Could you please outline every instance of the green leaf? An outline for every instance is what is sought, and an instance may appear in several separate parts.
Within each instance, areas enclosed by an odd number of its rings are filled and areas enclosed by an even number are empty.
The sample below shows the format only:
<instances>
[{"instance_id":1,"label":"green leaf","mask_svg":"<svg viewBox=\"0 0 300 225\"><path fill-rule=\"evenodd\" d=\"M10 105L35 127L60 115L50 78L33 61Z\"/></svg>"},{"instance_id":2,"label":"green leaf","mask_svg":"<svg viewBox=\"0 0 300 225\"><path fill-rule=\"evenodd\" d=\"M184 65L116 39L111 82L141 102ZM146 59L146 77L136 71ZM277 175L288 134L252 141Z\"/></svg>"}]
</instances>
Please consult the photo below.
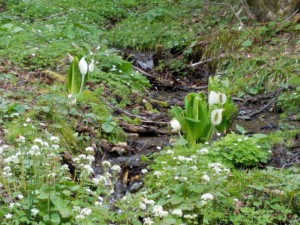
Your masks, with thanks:
<instances>
[{"instance_id":1,"label":"green leaf","mask_svg":"<svg viewBox=\"0 0 300 225\"><path fill-rule=\"evenodd\" d=\"M56 207L60 214L63 218L67 218L71 216L72 216L72 210L70 206L68 205L68 201L61 198L62 197L56 196L52 196L51 199L52 202Z\"/></svg>"},{"instance_id":2,"label":"green leaf","mask_svg":"<svg viewBox=\"0 0 300 225\"><path fill-rule=\"evenodd\" d=\"M263 186L255 185L249 185L246 187L252 188L259 191L261 191L265 188Z\"/></svg>"},{"instance_id":3,"label":"green leaf","mask_svg":"<svg viewBox=\"0 0 300 225\"><path fill-rule=\"evenodd\" d=\"M76 57L75 56L70 66L67 77L66 81L66 85L68 93L71 94L76 94L80 93L81 84L82 80L82 77L78 66L79 62L78 58Z\"/></svg>"},{"instance_id":4,"label":"green leaf","mask_svg":"<svg viewBox=\"0 0 300 225\"><path fill-rule=\"evenodd\" d=\"M252 45L252 41L248 39L249 40L244 41L242 44L243 47L248 47Z\"/></svg>"},{"instance_id":5,"label":"green leaf","mask_svg":"<svg viewBox=\"0 0 300 225\"><path fill-rule=\"evenodd\" d=\"M237 124L236 123L236 128L241 134L245 134L247 132L245 128Z\"/></svg>"},{"instance_id":6,"label":"green leaf","mask_svg":"<svg viewBox=\"0 0 300 225\"><path fill-rule=\"evenodd\" d=\"M56 224L60 224L61 220L60 221L60 217L58 213L52 213L51 216L51 224L56 225Z\"/></svg>"},{"instance_id":7,"label":"green leaf","mask_svg":"<svg viewBox=\"0 0 300 225\"><path fill-rule=\"evenodd\" d=\"M170 200L171 204L175 205L179 204L184 201L184 198L180 196L176 195L173 195Z\"/></svg>"}]
</instances>

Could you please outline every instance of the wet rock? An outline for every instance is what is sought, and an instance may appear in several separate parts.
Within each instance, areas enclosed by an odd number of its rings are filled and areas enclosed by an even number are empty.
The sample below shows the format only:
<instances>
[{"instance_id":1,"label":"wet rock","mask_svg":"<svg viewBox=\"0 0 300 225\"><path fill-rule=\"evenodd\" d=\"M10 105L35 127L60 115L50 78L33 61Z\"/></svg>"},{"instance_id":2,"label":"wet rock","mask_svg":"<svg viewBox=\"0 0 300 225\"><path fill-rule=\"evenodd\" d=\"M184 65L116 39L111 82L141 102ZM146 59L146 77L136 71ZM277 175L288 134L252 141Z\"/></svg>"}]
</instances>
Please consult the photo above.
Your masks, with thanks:
<instances>
[{"instance_id":1,"label":"wet rock","mask_svg":"<svg viewBox=\"0 0 300 225\"><path fill-rule=\"evenodd\" d=\"M113 147L110 152L112 154L121 156L126 154L127 153L126 149L116 146L117 147Z\"/></svg>"},{"instance_id":2,"label":"wet rock","mask_svg":"<svg viewBox=\"0 0 300 225\"><path fill-rule=\"evenodd\" d=\"M131 186L128 187L128 191L131 193L134 193L138 191L142 188L143 182L135 182L129 185Z\"/></svg>"},{"instance_id":3,"label":"wet rock","mask_svg":"<svg viewBox=\"0 0 300 225\"><path fill-rule=\"evenodd\" d=\"M113 159L111 161L112 164L116 164L120 165L124 164L128 166L129 167L140 167L142 163L140 155L133 155L131 156L127 156L129 157L124 156Z\"/></svg>"}]
</instances>

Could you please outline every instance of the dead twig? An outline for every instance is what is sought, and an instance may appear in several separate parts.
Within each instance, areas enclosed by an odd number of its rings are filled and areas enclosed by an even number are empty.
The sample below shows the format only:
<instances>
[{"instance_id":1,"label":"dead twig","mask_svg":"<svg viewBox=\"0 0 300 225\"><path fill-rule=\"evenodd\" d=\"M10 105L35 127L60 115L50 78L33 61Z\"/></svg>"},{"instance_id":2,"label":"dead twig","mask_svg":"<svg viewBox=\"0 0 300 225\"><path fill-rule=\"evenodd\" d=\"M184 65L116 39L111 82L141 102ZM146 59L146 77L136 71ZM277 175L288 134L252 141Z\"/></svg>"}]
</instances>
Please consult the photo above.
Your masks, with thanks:
<instances>
[{"instance_id":1,"label":"dead twig","mask_svg":"<svg viewBox=\"0 0 300 225\"><path fill-rule=\"evenodd\" d=\"M278 89L276 92L275 90L274 96L268 103L258 110L255 111L247 115L244 115L240 118L246 118L244 117L250 118L260 113L266 109L276 101L278 96L280 92L284 90L284 88L282 88Z\"/></svg>"},{"instance_id":2,"label":"dead twig","mask_svg":"<svg viewBox=\"0 0 300 225\"><path fill-rule=\"evenodd\" d=\"M158 79L156 77L148 73L137 67L132 65L132 68L136 70L144 75L153 79Z\"/></svg>"}]
</instances>

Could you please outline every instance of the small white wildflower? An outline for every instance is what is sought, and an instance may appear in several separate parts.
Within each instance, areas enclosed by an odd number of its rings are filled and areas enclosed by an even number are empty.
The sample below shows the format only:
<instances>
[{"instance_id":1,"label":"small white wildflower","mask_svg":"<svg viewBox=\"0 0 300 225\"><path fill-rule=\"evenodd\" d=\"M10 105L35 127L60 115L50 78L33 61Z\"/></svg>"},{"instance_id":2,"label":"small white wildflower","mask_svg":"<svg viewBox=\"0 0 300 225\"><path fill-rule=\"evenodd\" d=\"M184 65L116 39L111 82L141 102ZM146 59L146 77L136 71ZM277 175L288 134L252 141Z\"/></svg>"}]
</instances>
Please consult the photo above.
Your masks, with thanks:
<instances>
[{"instance_id":1,"label":"small white wildflower","mask_svg":"<svg viewBox=\"0 0 300 225\"><path fill-rule=\"evenodd\" d=\"M161 172L159 171L155 171L154 174L158 179L161 175Z\"/></svg>"},{"instance_id":2,"label":"small white wildflower","mask_svg":"<svg viewBox=\"0 0 300 225\"><path fill-rule=\"evenodd\" d=\"M272 151L270 150L267 151L271 154L272 154Z\"/></svg>"},{"instance_id":3,"label":"small white wildflower","mask_svg":"<svg viewBox=\"0 0 300 225\"><path fill-rule=\"evenodd\" d=\"M23 126L26 127L29 125L27 123L23 123Z\"/></svg>"},{"instance_id":4,"label":"small white wildflower","mask_svg":"<svg viewBox=\"0 0 300 225\"><path fill-rule=\"evenodd\" d=\"M147 169L143 169L140 171L144 174L148 173L148 170Z\"/></svg>"},{"instance_id":5,"label":"small white wildflower","mask_svg":"<svg viewBox=\"0 0 300 225\"><path fill-rule=\"evenodd\" d=\"M38 138L36 138L35 137L34 142L42 144L43 143L42 139Z\"/></svg>"},{"instance_id":6,"label":"small white wildflower","mask_svg":"<svg viewBox=\"0 0 300 225\"><path fill-rule=\"evenodd\" d=\"M24 143L26 139L25 138L24 136L20 135L17 139L16 141L22 143Z\"/></svg>"},{"instance_id":7,"label":"small white wildflower","mask_svg":"<svg viewBox=\"0 0 300 225\"><path fill-rule=\"evenodd\" d=\"M6 220L7 219L11 219L12 218L12 214L9 213L5 215Z\"/></svg>"},{"instance_id":8,"label":"small white wildflower","mask_svg":"<svg viewBox=\"0 0 300 225\"><path fill-rule=\"evenodd\" d=\"M35 217L39 212L39 210L35 208L33 208L30 210L33 216Z\"/></svg>"},{"instance_id":9,"label":"small white wildflower","mask_svg":"<svg viewBox=\"0 0 300 225\"><path fill-rule=\"evenodd\" d=\"M21 194L20 194L16 196L18 197L17 198L21 200L22 199L25 197Z\"/></svg>"},{"instance_id":10,"label":"small white wildflower","mask_svg":"<svg viewBox=\"0 0 300 225\"><path fill-rule=\"evenodd\" d=\"M86 216L91 215L92 211L90 208L84 208L79 212L83 215L88 215Z\"/></svg>"},{"instance_id":11,"label":"small white wildflower","mask_svg":"<svg viewBox=\"0 0 300 225\"><path fill-rule=\"evenodd\" d=\"M75 212L80 212L81 208L78 206L73 206L73 207L72 211Z\"/></svg>"},{"instance_id":12,"label":"small white wildflower","mask_svg":"<svg viewBox=\"0 0 300 225\"><path fill-rule=\"evenodd\" d=\"M2 173L4 177L10 177L14 174L11 173L11 167L10 166L6 166L3 168L3 172Z\"/></svg>"},{"instance_id":13,"label":"small white wildflower","mask_svg":"<svg viewBox=\"0 0 300 225\"><path fill-rule=\"evenodd\" d=\"M145 204L141 202L140 202L139 206L141 210L146 210L147 208L146 204Z\"/></svg>"},{"instance_id":14,"label":"small white wildflower","mask_svg":"<svg viewBox=\"0 0 300 225\"><path fill-rule=\"evenodd\" d=\"M198 152L196 153L200 154L204 154L208 153L208 149L206 148L204 148L196 151Z\"/></svg>"},{"instance_id":15,"label":"small white wildflower","mask_svg":"<svg viewBox=\"0 0 300 225\"><path fill-rule=\"evenodd\" d=\"M257 145L257 148L261 148L261 146L259 145Z\"/></svg>"},{"instance_id":16,"label":"small white wildflower","mask_svg":"<svg viewBox=\"0 0 300 225\"><path fill-rule=\"evenodd\" d=\"M112 164L108 161L103 161L102 164L103 166L110 167L111 165Z\"/></svg>"},{"instance_id":17,"label":"small white wildflower","mask_svg":"<svg viewBox=\"0 0 300 225\"><path fill-rule=\"evenodd\" d=\"M31 122L31 120L32 119L28 118L26 120L27 123Z\"/></svg>"},{"instance_id":18,"label":"small white wildflower","mask_svg":"<svg viewBox=\"0 0 300 225\"><path fill-rule=\"evenodd\" d=\"M121 172L121 167L118 165L113 165L111 168L112 171Z\"/></svg>"},{"instance_id":19,"label":"small white wildflower","mask_svg":"<svg viewBox=\"0 0 300 225\"><path fill-rule=\"evenodd\" d=\"M201 206L203 206L207 204L207 201L203 200L200 201Z\"/></svg>"},{"instance_id":20,"label":"small white wildflower","mask_svg":"<svg viewBox=\"0 0 300 225\"><path fill-rule=\"evenodd\" d=\"M201 178L203 181L208 182L210 181L210 177L208 175L204 174Z\"/></svg>"},{"instance_id":21,"label":"small white wildflower","mask_svg":"<svg viewBox=\"0 0 300 225\"><path fill-rule=\"evenodd\" d=\"M174 151L172 150L168 150L167 149L166 154L173 155L174 153Z\"/></svg>"},{"instance_id":22,"label":"small white wildflower","mask_svg":"<svg viewBox=\"0 0 300 225\"><path fill-rule=\"evenodd\" d=\"M90 190L92 189L86 188L86 192L88 193L92 193L94 191Z\"/></svg>"},{"instance_id":23,"label":"small white wildflower","mask_svg":"<svg viewBox=\"0 0 300 225\"><path fill-rule=\"evenodd\" d=\"M59 145L55 144L51 146L54 150L55 150L59 149Z\"/></svg>"},{"instance_id":24,"label":"small white wildflower","mask_svg":"<svg viewBox=\"0 0 300 225\"><path fill-rule=\"evenodd\" d=\"M48 176L48 177L53 178L57 177L56 176L56 173L52 172L53 173L49 173Z\"/></svg>"},{"instance_id":25,"label":"small white wildflower","mask_svg":"<svg viewBox=\"0 0 300 225\"><path fill-rule=\"evenodd\" d=\"M181 209L176 209L172 211L172 214L177 216L181 217L182 215L183 214Z\"/></svg>"},{"instance_id":26,"label":"small white wildflower","mask_svg":"<svg viewBox=\"0 0 300 225\"><path fill-rule=\"evenodd\" d=\"M104 203L97 201L93 204L96 206L100 206Z\"/></svg>"},{"instance_id":27,"label":"small white wildflower","mask_svg":"<svg viewBox=\"0 0 300 225\"><path fill-rule=\"evenodd\" d=\"M92 167L89 165L87 164L82 167L88 172L86 173L90 174L94 173L94 171Z\"/></svg>"},{"instance_id":28,"label":"small white wildflower","mask_svg":"<svg viewBox=\"0 0 300 225\"><path fill-rule=\"evenodd\" d=\"M51 141L55 143L58 143L59 142L59 138L55 136L51 136L50 138L50 142Z\"/></svg>"},{"instance_id":29,"label":"small white wildflower","mask_svg":"<svg viewBox=\"0 0 300 225\"><path fill-rule=\"evenodd\" d=\"M85 150L87 152L94 152L94 149L91 147L86 147Z\"/></svg>"},{"instance_id":30,"label":"small white wildflower","mask_svg":"<svg viewBox=\"0 0 300 225\"><path fill-rule=\"evenodd\" d=\"M49 147L49 143L47 142L42 142L42 146Z\"/></svg>"},{"instance_id":31,"label":"small white wildflower","mask_svg":"<svg viewBox=\"0 0 300 225\"><path fill-rule=\"evenodd\" d=\"M148 205L152 205L152 207L155 203L155 201L153 200L148 200L147 198L143 198L143 202Z\"/></svg>"},{"instance_id":32,"label":"small white wildflower","mask_svg":"<svg viewBox=\"0 0 300 225\"><path fill-rule=\"evenodd\" d=\"M222 134L221 133L217 133L217 136L221 136Z\"/></svg>"},{"instance_id":33,"label":"small white wildflower","mask_svg":"<svg viewBox=\"0 0 300 225\"><path fill-rule=\"evenodd\" d=\"M191 169L195 171L198 170L197 166L191 166Z\"/></svg>"},{"instance_id":34,"label":"small white wildflower","mask_svg":"<svg viewBox=\"0 0 300 225\"><path fill-rule=\"evenodd\" d=\"M90 163L94 162L95 161L95 157L91 155L88 155L86 158L89 162Z\"/></svg>"},{"instance_id":35,"label":"small white wildflower","mask_svg":"<svg viewBox=\"0 0 300 225\"><path fill-rule=\"evenodd\" d=\"M156 147L158 148L156 149L161 150L161 147L159 146Z\"/></svg>"},{"instance_id":36,"label":"small white wildflower","mask_svg":"<svg viewBox=\"0 0 300 225\"><path fill-rule=\"evenodd\" d=\"M144 222L143 225L150 225L154 224L154 222L151 218L147 217L148 218L144 218L143 221Z\"/></svg>"},{"instance_id":37,"label":"small white wildflower","mask_svg":"<svg viewBox=\"0 0 300 225\"><path fill-rule=\"evenodd\" d=\"M39 146L35 145L34 144L31 148L32 151L38 151L39 150Z\"/></svg>"},{"instance_id":38,"label":"small white wildflower","mask_svg":"<svg viewBox=\"0 0 300 225\"><path fill-rule=\"evenodd\" d=\"M208 200L213 200L214 198L214 196L212 194L208 193L204 194L201 196L201 199L205 201Z\"/></svg>"},{"instance_id":39,"label":"small white wildflower","mask_svg":"<svg viewBox=\"0 0 300 225\"><path fill-rule=\"evenodd\" d=\"M154 216L162 218L163 217L167 216L169 214L168 212L163 210L163 207L159 205L155 205L153 208L152 212L154 213Z\"/></svg>"},{"instance_id":40,"label":"small white wildflower","mask_svg":"<svg viewBox=\"0 0 300 225\"><path fill-rule=\"evenodd\" d=\"M69 166L66 164L65 164L60 168L65 171L69 171Z\"/></svg>"}]
</instances>

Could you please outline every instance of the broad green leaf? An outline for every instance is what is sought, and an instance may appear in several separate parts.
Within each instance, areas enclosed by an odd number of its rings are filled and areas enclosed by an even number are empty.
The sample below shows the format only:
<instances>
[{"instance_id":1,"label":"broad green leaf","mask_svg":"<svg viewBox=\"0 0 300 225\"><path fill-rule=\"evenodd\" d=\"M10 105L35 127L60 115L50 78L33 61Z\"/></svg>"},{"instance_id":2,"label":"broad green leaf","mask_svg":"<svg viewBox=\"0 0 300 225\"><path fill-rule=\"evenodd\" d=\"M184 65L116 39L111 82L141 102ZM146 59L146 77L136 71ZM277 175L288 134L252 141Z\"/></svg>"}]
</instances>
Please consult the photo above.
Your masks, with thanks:
<instances>
[{"instance_id":1,"label":"broad green leaf","mask_svg":"<svg viewBox=\"0 0 300 225\"><path fill-rule=\"evenodd\" d=\"M243 47L248 47L252 45L252 41L248 39L249 40L244 41L242 44Z\"/></svg>"},{"instance_id":2,"label":"broad green leaf","mask_svg":"<svg viewBox=\"0 0 300 225\"><path fill-rule=\"evenodd\" d=\"M175 205L179 204L184 201L184 198L180 196L176 195L173 195L170 200L171 204Z\"/></svg>"},{"instance_id":3,"label":"broad green leaf","mask_svg":"<svg viewBox=\"0 0 300 225\"><path fill-rule=\"evenodd\" d=\"M57 213L52 213L51 216L51 220L50 218L51 224L56 225L56 224L59 225L61 221L60 218L59 214Z\"/></svg>"},{"instance_id":4,"label":"broad green leaf","mask_svg":"<svg viewBox=\"0 0 300 225\"><path fill-rule=\"evenodd\" d=\"M59 212L59 213L63 218L67 218L71 216L72 216L72 210L68 203L68 201L61 198L62 197L56 196L51 196L51 200L52 202L56 207Z\"/></svg>"},{"instance_id":5,"label":"broad green leaf","mask_svg":"<svg viewBox=\"0 0 300 225\"><path fill-rule=\"evenodd\" d=\"M74 58L70 66L67 77L66 81L66 85L68 93L71 94L78 94L80 91L81 84L82 80L82 78L78 65L79 61L77 57L74 57Z\"/></svg>"}]
</instances>

